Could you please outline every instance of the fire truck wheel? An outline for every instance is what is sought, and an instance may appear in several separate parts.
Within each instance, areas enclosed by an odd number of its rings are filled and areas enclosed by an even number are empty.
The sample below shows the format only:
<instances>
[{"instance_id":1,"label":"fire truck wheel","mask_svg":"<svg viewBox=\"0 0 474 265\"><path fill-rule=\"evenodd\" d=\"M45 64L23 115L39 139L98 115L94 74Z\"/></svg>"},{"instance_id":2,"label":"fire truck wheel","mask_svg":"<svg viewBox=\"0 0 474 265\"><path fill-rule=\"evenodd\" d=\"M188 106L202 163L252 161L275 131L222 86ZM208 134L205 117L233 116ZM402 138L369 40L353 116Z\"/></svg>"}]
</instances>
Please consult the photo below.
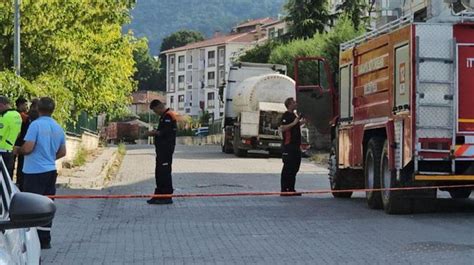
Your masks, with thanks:
<instances>
[{"instance_id":1,"label":"fire truck wheel","mask_svg":"<svg viewBox=\"0 0 474 265\"><path fill-rule=\"evenodd\" d=\"M412 200L408 199L406 195L403 191L397 191L385 190L381 192L383 207L386 213L391 214L406 214L412 212ZM385 189L396 188L398 187L396 180L392 175L388 163L388 141L385 141L382 152L381 157L381 170L380 179L381 187Z\"/></svg>"},{"instance_id":2,"label":"fire truck wheel","mask_svg":"<svg viewBox=\"0 0 474 265\"><path fill-rule=\"evenodd\" d=\"M368 141L366 152L364 164L365 188L368 189L380 189L380 178L381 160L380 160L384 143L384 138L378 137L373 137ZM383 205L382 206L381 191L366 191L366 197L369 208L374 209L381 209Z\"/></svg>"},{"instance_id":3,"label":"fire truck wheel","mask_svg":"<svg viewBox=\"0 0 474 265\"><path fill-rule=\"evenodd\" d=\"M336 142L334 140L331 149L329 161L329 177L331 188L332 191L346 189L345 185L343 185L343 180L344 176L341 171L337 166L336 146ZM336 198L349 198L352 196L353 192L333 192L332 195Z\"/></svg>"},{"instance_id":4,"label":"fire truck wheel","mask_svg":"<svg viewBox=\"0 0 474 265\"><path fill-rule=\"evenodd\" d=\"M471 193L471 189L451 189L449 191L451 198L456 199L465 199L469 198L469 197Z\"/></svg>"}]
</instances>

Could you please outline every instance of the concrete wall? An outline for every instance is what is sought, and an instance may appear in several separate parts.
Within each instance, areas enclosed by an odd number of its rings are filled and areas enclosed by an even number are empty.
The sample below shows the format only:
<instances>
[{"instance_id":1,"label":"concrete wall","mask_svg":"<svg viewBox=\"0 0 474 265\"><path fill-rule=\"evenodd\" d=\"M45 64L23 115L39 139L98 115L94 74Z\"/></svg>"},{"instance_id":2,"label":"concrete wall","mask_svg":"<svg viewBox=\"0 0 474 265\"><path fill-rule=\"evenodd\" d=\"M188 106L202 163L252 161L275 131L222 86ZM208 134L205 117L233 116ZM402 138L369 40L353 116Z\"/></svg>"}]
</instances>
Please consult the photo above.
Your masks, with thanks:
<instances>
[{"instance_id":1,"label":"concrete wall","mask_svg":"<svg viewBox=\"0 0 474 265\"><path fill-rule=\"evenodd\" d=\"M88 151L92 151L98 148L99 144L99 136L88 132L84 132L81 137L70 136L66 136L66 148L67 152L65 157L59 160L57 160L56 164L59 171L62 169L63 162L72 162L76 156L81 147Z\"/></svg>"},{"instance_id":2,"label":"concrete wall","mask_svg":"<svg viewBox=\"0 0 474 265\"><path fill-rule=\"evenodd\" d=\"M220 134L216 135L211 135L204 137L177 137L177 144L186 145L220 145L222 136Z\"/></svg>"}]
</instances>

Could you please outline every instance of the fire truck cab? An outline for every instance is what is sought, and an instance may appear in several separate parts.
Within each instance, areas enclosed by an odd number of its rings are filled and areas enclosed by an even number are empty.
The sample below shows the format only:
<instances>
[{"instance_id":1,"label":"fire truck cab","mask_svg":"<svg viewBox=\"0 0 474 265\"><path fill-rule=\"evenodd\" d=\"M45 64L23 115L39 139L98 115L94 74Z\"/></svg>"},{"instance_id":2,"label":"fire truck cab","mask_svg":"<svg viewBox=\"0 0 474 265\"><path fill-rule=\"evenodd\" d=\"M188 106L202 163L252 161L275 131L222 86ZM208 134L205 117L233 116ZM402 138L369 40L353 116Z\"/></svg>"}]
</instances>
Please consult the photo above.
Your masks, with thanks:
<instances>
[{"instance_id":1,"label":"fire truck cab","mask_svg":"<svg viewBox=\"0 0 474 265\"><path fill-rule=\"evenodd\" d=\"M332 145L329 164L331 188L335 197L352 197L352 192L336 192L351 189L386 189L404 187L418 187L474 184L474 13L462 12L434 22L415 22L413 15L406 16L365 35L341 45L340 50L339 87L333 96L335 109L332 123ZM436 198L437 189L418 189L414 190L380 190L365 192L369 208L382 209L391 214L408 213L413 210L414 198ZM472 188L447 188L452 198L469 198Z\"/></svg>"}]
</instances>

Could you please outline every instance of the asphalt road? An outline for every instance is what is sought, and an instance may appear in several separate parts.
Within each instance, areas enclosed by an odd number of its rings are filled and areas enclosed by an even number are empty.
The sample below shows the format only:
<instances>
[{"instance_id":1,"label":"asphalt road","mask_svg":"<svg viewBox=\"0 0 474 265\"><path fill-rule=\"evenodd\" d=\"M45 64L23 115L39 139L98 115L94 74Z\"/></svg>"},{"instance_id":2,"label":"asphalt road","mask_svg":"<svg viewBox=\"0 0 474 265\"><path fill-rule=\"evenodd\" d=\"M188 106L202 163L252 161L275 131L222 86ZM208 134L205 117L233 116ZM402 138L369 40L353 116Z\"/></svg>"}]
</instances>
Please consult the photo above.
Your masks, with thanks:
<instances>
[{"instance_id":1,"label":"asphalt road","mask_svg":"<svg viewBox=\"0 0 474 265\"><path fill-rule=\"evenodd\" d=\"M440 192L431 212L397 216L386 215L383 211L367 209L363 194L355 194L352 199L335 199L329 194L288 197L273 196L251 197L177 198L172 205L147 205L144 199L100 200L57 200L58 211L54 221L52 236L52 249L43 251L43 264L381 264L474 264L474 198L463 200L451 200L446 192ZM252 155L248 158L239 158L221 153L218 146L198 146L192 147L178 146L175 154L173 179L176 194L275 191L279 190L281 163L279 158L269 158L261 154ZM80 190L60 189L58 194L150 194L154 187L154 149L146 146L130 146L114 185L104 190ZM327 170L304 160L297 180L297 190L328 189Z\"/></svg>"}]
</instances>

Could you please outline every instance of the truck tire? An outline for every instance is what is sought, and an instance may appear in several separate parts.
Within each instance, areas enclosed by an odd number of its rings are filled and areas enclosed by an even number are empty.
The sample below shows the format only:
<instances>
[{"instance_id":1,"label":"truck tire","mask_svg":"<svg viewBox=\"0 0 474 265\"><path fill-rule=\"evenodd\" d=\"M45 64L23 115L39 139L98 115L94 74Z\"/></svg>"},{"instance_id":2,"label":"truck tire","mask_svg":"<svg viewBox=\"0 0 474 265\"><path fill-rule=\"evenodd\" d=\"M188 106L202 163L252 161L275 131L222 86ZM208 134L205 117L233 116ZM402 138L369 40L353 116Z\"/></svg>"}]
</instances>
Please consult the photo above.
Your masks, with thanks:
<instances>
[{"instance_id":1,"label":"truck tire","mask_svg":"<svg viewBox=\"0 0 474 265\"><path fill-rule=\"evenodd\" d=\"M365 155L364 166L365 188L368 189L380 189L380 179L381 159L384 142L384 138L378 137L374 137L369 140L367 146L367 150ZM383 205L382 204L381 191L366 191L366 197L367 203L369 208L374 209L381 209Z\"/></svg>"},{"instance_id":2,"label":"truck tire","mask_svg":"<svg viewBox=\"0 0 474 265\"><path fill-rule=\"evenodd\" d=\"M465 199L469 198L470 195L472 190L470 188L466 188L464 189L452 189L448 190L450 194L451 198L456 199Z\"/></svg>"},{"instance_id":3,"label":"truck tire","mask_svg":"<svg viewBox=\"0 0 474 265\"><path fill-rule=\"evenodd\" d=\"M330 155L328 165L329 163L329 177L331 189L332 191L343 190L347 188L343 183L344 179L344 175L342 170L338 168L337 155L336 140L334 140L331 147ZM349 198L352 196L353 192L332 192L333 197L338 198Z\"/></svg>"},{"instance_id":4,"label":"truck tire","mask_svg":"<svg viewBox=\"0 0 474 265\"><path fill-rule=\"evenodd\" d=\"M411 213L413 209L412 204L412 200L408 198L407 199L408 195L406 191L401 191L385 190L381 192L382 203L384 209L387 214L406 214ZM388 161L388 142L389 141L385 140L380 160L381 164L380 173L380 179L381 187L385 189L395 188L399 187L395 178L393 178L392 173L389 168Z\"/></svg>"},{"instance_id":5,"label":"truck tire","mask_svg":"<svg viewBox=\"0 0 474 265\"><path fill-rule=\"evenodd\" d=\"M248 153L247 150L244 149L234 148L234 154L238 157L246 157Z\"/></svg>"}]
</instances>

